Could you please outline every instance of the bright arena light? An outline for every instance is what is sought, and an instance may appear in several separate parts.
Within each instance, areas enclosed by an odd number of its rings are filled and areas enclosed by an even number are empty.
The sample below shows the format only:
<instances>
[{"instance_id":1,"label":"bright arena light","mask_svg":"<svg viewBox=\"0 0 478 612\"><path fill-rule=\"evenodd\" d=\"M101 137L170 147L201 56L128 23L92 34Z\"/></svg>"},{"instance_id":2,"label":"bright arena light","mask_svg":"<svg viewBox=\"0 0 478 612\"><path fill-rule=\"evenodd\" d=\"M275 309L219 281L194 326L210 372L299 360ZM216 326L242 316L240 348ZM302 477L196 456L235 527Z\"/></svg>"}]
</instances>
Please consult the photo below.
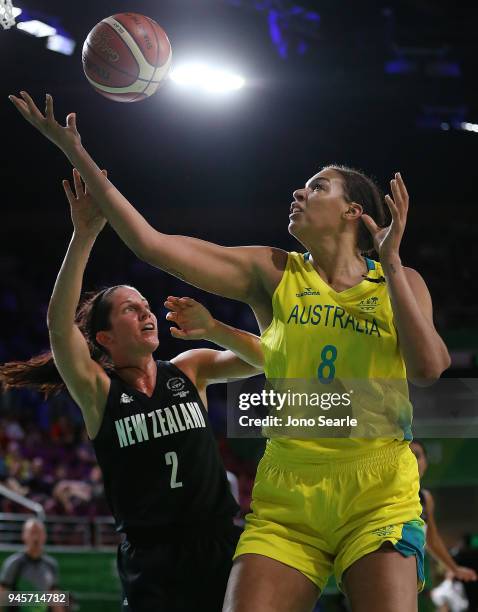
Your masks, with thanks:
<instances>
[{"instance_id":1,"label":"bright arena light","mask_svg":"<svg viewBox=\"0 0 478 612\"><path fill-rule=\"evenodd\" d=\"M66 55L72 55L74 51L76 45L75 41L67 37L56 34L47 38L47 49Z\"/></svg>"},{"instance_id":2,"label":"bright arena light","mask_svg":"<svg viewBox=\"0 0 478 612\"><path fill-rule=\"evenodd\" d=\"M468 131L478 132L478 124L476 124L468 122L463 122L461 125L462 129Z\"/></svg>"},{"instance_id":3,"label":"bright arena light","mask_svg":"<svg viewBox=\"0 0 478 612\"><path fill-rule=\"evenodd\" d=\"M12 12L14 18L18 17L22 12L22 9L17 7L13 7Z\"/></svg>"},{"instance_id":4,"label":"bright arena light","mask_svg":"<svg viewBox=\"0 0 478 612\"><path fill-rule=\"evenodd\" d=\"M224 70L212 68L204 64L195 63L193 64L185 64L173 69L170 76L173 81L180 85L198 88L207 91L220 93L230 91L237 90L243 87L245 83L245 79L239 75L234 74Z\"/></svg>"},{"instance_id":5,"label":"bright arena light","mask_svg":"<svg viewBox=\"0 0 478 612\"><path fill-rule=\"evenodd\" d=\"M52 36L56 34L56 29L38 20L31 20L18 23L17 28L30 34L36 37L43 37Z\"/></svg>"}]
</instances>

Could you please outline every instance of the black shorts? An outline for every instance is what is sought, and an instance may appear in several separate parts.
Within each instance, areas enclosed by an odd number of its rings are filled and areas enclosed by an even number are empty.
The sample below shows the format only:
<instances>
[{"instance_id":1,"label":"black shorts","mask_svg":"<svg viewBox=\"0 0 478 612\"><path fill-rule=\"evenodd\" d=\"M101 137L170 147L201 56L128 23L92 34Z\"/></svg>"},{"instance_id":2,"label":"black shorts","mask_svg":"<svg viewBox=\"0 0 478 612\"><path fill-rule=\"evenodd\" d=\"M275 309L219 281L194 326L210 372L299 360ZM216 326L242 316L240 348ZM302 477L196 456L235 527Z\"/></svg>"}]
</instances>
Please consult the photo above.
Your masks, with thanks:
<instances>
[{"instance_id":1,"label":"black shorts","mask_svg":"<svg viewBox=\"0 0 478 612\"><path fill-rule=\"evenodd\" d=\"M232 558L242 529L231 524L210 529L204 529L199 526L193 530L175 530L173 534L169 531L159 543L148 543L143 540L133 542L127 539L118 547L117 566L123 589L122 612L221 612L228 578L232 565Z\"/></svg>"}]
</instances>

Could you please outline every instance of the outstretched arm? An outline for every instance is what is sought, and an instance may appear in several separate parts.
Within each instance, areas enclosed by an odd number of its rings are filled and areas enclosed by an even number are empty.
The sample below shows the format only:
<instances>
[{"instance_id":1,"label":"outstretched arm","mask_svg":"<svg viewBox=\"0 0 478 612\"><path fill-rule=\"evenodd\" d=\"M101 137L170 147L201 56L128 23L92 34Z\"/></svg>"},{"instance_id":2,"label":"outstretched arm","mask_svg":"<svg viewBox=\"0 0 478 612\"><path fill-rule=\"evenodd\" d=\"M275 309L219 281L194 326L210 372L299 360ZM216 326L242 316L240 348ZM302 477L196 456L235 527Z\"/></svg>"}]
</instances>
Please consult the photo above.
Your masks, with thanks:
<instances>
[{"instance_id":1,"label":"outstretched arm","mask_svg":"<svg viewBox=\"0 0 478 612\"><path fill-rule=\"evenodd\" d=\"M91 358L89 349L85 338L75 322L76 311L80 297L84 271L92 248L97 236L105 224L105 220L94 205L89 195L84 191L79 173L74 172L75 196L72 192L68 181L63 182L66 194L70 204L74 230L69 246L55 284L48 308L47 321L52 351L56 366L70 393L81 409L90 438L95 437L100 424L110 385L109 379L102 367Z\"/></svg>"},{"instance_id":2,"label":"outstretched arm","mask_svg":"<svg viewBox=\"0 0 478 612\"><path fill-rule=\"evenodd\" d=\"M214 319L207 308L192 298L186 297L181 298L169 296L165 302L165 306L170 310L166 316L167 320L174 322L179 327L171 327L170 332L176 339L191 340L205 339L231 351L241 359L256 368L262 370L264 361L263 354L259 337L251 333L232 327Z\"/></svg>"},{"instance_id":3,"label":"outstretched arm","mask_svg":"<svg viewBox=\"0 0 478 612\"><path fill-rule=\"evenodd\" d=\"M53 99L47 94L45 116L41 113L27 92L21 92L21 98L10 96L12 102L23 117L60 148L79 171L103 214L120 237L139 258L188 282L209 292L250 303L264 298L264 291L273 294L268 282L268 271L277 265L277 259L284 263L287 255L281 250L261 246L239 247L225 247L190 237L164 234L155 230L101 172L82 144L76 125L76 116L72 113L68 115L66 127L60 126L55 119L53 111Z\"/></svg>"},{"instance_id":4,"label":"outstretched arm","mask_svg":"<svg viewBox=\"0 0 478 612\"><path fill-rule=\"evenodd\" d=\"M466 582L477 580L477 574L473 569L457 565L449 553L440 535L435 521L434 510L434 500L432 495L428 490L423 491L425 499L427 516L427 528L426 541L427 547L436 559L442 562L453 574L455 578Z\"/></svg>"}]
</instances>

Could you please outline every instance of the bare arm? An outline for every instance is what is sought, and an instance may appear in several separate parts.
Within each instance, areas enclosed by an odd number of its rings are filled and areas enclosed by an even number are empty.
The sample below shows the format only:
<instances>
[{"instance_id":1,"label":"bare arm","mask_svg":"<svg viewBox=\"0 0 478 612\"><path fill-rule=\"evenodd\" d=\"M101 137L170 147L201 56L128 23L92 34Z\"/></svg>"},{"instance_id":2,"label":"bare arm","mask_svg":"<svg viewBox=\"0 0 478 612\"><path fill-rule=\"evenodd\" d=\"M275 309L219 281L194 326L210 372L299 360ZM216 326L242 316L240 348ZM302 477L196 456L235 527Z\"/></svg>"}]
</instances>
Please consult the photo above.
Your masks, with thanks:
<instances>
[{"instance_id":1,"label":"bare arm","mask_svg":"<svg viewBox=\"0 0 478 612\"><path fill-rule=\"evenodd\" d=\"M436 524L434 513L435 506L432 494L428 490L423 491L425 499L427 516L427 528L426 541L427 547L435 558L441 562L453 573L455 578L465 581L475 581L477 578L476 572L472 569L460 566L458 566L450 555L441 537Z\"/></svg>"},{"instance_id":2,"label":"bare arm","mask_svg":"<svg viewBox=\"0 0 478 612\"><path fill-rule=\"evenodd\" d=\"M399 260L389 260L382 263L388 286L401 349L406 365L408 378L416 384L423 385L438 379L443 371L450 366L450 358L445 344L434 327L432 301L426 285L419 273L410 268L404 268Z\"/></svg>"},{"instance_id":3,"label":"bare arm","mask_svg":"<svg viewBox=\"0 0 478 612\"><path fill-rule=\"evenodd\" d=\"M209 292L250 303L263 297L264 291L272 294L267 278L275 257L282 254L281 259L285 261L286 254L278 249L260 246L242 247L225 247L190 237L164 234L155 230L101 172L82 144L76 125L75 114L68 115L66 128L61 126L54 119L52 98L47 96L45 117L39 110L26 92L21 92L22 98L10 96L12 102L23 117L60 148L80 173L103 214L120 237L137 256L147 262Z\"/></svg>"},{"instance_id":4,"label":"bare arm","mask_svg":"<svg viewBox=\"0 0 478 612\"><path fill-rule=\"evenodd\" d=\"M263 370L264 359L259 337L249 332L232 327L214 319L207 308L192 298L187 297L179 298L170 295L164 304L170 311L165 317L179 326L170 328L171 334L178 339L189 340L205 339L229 350L218 354L223 356L218 358L223 366L226 358L226 354L232 352L241 360L245 361L256 369L255 373ZM233 363L229 356L227 361ZM229 378L239 377L241 376L229 376Z\"/></svg>"},{"instance_id":5,"label":"bare arm","mask_svg":"<svg viewBox=\"0 0 478 612\"><path fill-rule=\"evenodd\" d=\"M361 218L373 236L375 248L380 255L380 259L387 282L401 349L406 365L408 379L420 386L429 384L440 377L441 373L450 366L450 359L446 346L434 327L431 297L422 278L415 270L402 267L399 253L399 249L405 228L408 213L409 197L401 175L397 172L391 183L393 198L387 195L385 199L392 216L392 224L381 229L369 215L363 214Z\"/></svg>"},{"instance_id":6,"label":"bare arm","mask_svg":"<svg viewBox=\"0 0 478 612\"><path fill-rule=\"evenodd\" d=\"M109 389L110 381L102 367L91 358L86 340L75 322L75 316L80 296L84 271L92 248L97 235L104 225L105 221L95 210L91 201L83 191L80 177L76 173L75 178L77 197L72 194L68 182L63 183L71 206L75 229L64 260L57 278L49 304L47 320L52 351L56 366L70 393L81 409L89 436L93 438L98 430Z\"/></svg>"},{"instance_id":7,"label":"bare arm","mask_svg":"<svg viewBox=\"0 0 478 612\"><path fill-rule=\"evenodd\" d=\"M210 384L219 383L225 383L232 380L251 377L262 373L262 369L257 368L245 362L229 350L221 351L204 348L199 349L193 349L180 354L170 361L185 372L197 386L199 390L203 389Z\"/></svg>"}]
</instances>

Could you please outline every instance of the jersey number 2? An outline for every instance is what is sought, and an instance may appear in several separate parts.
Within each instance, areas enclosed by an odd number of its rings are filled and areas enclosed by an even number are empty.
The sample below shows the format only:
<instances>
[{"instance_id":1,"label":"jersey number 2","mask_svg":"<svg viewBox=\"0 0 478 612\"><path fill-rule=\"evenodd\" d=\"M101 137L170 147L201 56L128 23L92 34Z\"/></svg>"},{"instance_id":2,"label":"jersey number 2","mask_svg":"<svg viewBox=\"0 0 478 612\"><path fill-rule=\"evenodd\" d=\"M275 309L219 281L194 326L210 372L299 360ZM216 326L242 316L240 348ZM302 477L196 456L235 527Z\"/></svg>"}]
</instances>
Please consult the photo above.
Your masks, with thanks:
<instances>
[{"instance_id":1,"label":"jersey number 2","mask_svg":"<svg viewBox=\"0 0 478 612\"><path fill-rule=\"evenodd\" d=\"M165 457L166 465L171 465L172 467L171 477L170 484L171 488L178 488L183 486L183 483L176 480L178 467L178 458L176 452L173 451L165 453Z\"/></svg>"}]
</instances>

